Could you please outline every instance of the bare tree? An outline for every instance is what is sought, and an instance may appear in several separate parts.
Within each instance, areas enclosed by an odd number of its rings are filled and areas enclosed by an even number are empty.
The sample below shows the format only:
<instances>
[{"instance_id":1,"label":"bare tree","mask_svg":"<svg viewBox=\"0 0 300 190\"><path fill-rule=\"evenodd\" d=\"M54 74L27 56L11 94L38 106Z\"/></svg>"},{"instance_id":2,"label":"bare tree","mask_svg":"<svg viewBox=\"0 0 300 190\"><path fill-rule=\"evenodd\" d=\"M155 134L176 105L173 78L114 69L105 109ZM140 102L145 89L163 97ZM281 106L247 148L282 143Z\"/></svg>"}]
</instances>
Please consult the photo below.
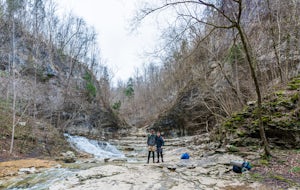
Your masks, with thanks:
<instances>
[{"instance_id":1,"label":"bare tree","mask_svg":"<svg viewBox=\"0 0 300 190\"><path fill-rule=\"evenodd\" d=\"M11 68L12 74L12 87L13 97L12 112L13 110L12 119L12 133L10 149L10 154L12 154L14 145L14 141L16 122L16 99L17 95L16 86L16 65L15 60L16 50L15 31L16 31L15 22L15 14L17 10L21 8L23 2L19 1L11 0L7 0L7 4L9 17L12 25L11 38L11 45L12 43L11 52L11 58L12 56L11 64L12 70Z\"/></svg>"},{"instance_id":2,"label":"bare tree","mask_svg":"<svg viewBox=\"0 0 300 190\"><path fill-rule=\"evenodd\" d=\"M211 32L217 29L229 30L227 29L236 29L237 33L239 37L246 56L251 75L255 88L257 99L257 116L259 120L259 125L260 135L263 142L263 147L265 151L265 155L267 156L271 155L269 145L265 133L265 131L262 120L262 98L260 86L256 72L255 66L256 64L256 59L244 28L247 27L243 22L243 0L224 0L219 2L199 0L197 1L182 1L170 0L161 5L155 8L147 7L141 10L141 15L136 19L141 22L145 17L153 13L170 8L175 9L180 17L182 17L186 20L189 20L190 26L193 30L193 23L203 24L204 25L211 28ZM211 21L200 15L204 14L198 14L197 9L198 6L211 10L215 14L224 21L220 22L214 22L212 19Z\"/></svg>"}]
</instances>

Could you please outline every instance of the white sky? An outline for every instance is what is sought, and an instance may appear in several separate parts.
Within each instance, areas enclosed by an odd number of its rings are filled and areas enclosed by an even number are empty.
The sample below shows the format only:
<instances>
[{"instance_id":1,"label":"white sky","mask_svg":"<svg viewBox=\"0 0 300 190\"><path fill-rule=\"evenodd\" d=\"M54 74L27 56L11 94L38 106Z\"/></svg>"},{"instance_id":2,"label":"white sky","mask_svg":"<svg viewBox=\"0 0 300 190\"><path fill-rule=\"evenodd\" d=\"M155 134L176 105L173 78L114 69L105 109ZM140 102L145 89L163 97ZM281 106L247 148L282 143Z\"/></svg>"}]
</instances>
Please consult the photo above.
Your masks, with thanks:
<instances>
[{"instance_id":1,"label":"white sky","mask_svg":"<svg viewBox=\"0 0 300 190\"><path fill-rule=\"evenodd\" d=\"M147 22L140 28L138 33L130 34L130 27L129 22L138 7L139 0L57 0L59 11L68 11L73 10L74 14L83 18L90 25L94 26L99 35L98 38L102 56L110 69L112 69L115 75L113 81L116 85L116 81L120 79L126 81L129 77L133 75L135 68L141 67L143 63L147 62L144 57L144 52L154 50L156 44L159 36L159 33L154 23Z\"/></svg>"}]
</instances>

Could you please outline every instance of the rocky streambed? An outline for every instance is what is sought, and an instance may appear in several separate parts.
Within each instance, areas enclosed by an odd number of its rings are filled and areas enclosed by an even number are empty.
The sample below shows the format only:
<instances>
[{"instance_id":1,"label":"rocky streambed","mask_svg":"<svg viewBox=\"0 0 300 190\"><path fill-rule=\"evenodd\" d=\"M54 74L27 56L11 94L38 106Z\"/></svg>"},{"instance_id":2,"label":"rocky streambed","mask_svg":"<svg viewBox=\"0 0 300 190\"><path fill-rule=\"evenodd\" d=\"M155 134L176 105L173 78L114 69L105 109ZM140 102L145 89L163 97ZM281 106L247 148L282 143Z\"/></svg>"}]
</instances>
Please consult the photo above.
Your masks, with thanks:
<instances>
[{"instance_id":1,"label":"rocky streambed","mask_svg":"<svg viewBox=\"0 0 300 190\"><path fill-rule=\"evenodd\" d=\"M33 172L24 173L14 177L4 177L0 178L0 189L17 189L40 190L44 189L57 190L71 189L76 190L121 189L157 189L161 190L176 189L269 189L257 181L250 172L239 174L232 172L229 162L233 160L242 160L245 158L229 153L223 149L217 149L217 144L209 142L208 135L170 139L166 139L164 150L164 163L154 163L146 164L147 149L145 145L146 138L144 134L137 134L130 137L124 137L120 140L116 140L109 142L122 152L124 156L115 157L111 158L107 157L84 158L78 159L75 163L56 165L50 168L38 168ZM180 160L181 153L189 153L191 157L187 160ZM259 155L254 153L245 156L254 159ZM199 145L194 144L196 138ZM199 139L204 142L199 144Z\"/></svg>"}]
</instances>

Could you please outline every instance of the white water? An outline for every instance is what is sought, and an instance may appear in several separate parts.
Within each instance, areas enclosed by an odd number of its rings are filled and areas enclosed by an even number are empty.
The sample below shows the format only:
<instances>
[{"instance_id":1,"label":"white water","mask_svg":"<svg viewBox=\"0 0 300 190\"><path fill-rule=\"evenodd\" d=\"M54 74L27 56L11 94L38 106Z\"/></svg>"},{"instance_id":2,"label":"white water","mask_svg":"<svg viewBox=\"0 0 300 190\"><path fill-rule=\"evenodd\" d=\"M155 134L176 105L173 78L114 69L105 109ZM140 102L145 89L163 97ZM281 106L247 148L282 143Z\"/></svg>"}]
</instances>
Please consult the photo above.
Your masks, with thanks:
<instances>
[{"instance_id":1,"label":"white water","mask_svg":"<svg viewBox=\"0 0 300 190\"><path fill-rule=\"evenodd\" d=\"M77 149L80 151L82 151L93 155L97 158L121 158L125 157L123 153L119 151L116 147L112 145L107 142L98 141L94 140L91 140L81 136L72 136L68 134L64 134L67 139L67 141Z\"/></svg>"}]
</instances>

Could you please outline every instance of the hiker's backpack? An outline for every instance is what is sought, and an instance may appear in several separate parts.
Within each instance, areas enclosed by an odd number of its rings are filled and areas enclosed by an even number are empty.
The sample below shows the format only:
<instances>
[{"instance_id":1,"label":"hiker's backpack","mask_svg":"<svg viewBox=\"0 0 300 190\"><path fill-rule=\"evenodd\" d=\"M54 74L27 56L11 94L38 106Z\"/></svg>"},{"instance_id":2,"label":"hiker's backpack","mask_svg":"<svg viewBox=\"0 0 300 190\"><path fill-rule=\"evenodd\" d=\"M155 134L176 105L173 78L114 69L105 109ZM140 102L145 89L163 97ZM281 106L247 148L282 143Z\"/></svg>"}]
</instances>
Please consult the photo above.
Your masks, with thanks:
<instances>
[{"instance_id":1,"label":"hiker's backpack","mask_svg":"<svg viewBox=\"0 0 300 190\"><path fill-rule=\"evenodd\" d=\"M236 173L242 173L243 172L243 168L237 166L233 166L233 171Z\"/></svg>"},{"instance_id":2,"label":"hiker's backpack","mask_svg":"<svg viewBox=\"0 0 300 190\"><path fill-rule=\"evenodd\" d=\"M252 167L250 163L245 161L243 164L243 168L246 168L247 170L251 170Z\"/></svg>"},{"instance_id":3,"label":"hiker's backpack","mask_svg":"<svg viewBox=\"0 0 300 190\"><path fill-rule=\"evenodd\" d=\"M150 135L148 138L148 145L153 146L156 144L156 139L154 135Z\"/></svg>"},{"instance_id":4,"label":"hiker's backpack","mask_svg":"<svg viewBox=\"0 0 300 190\"><path fill-rule=\"evenodd\" d=\"M181 159L189 159L189 157L190 157L188 153L185 153L181 155Z\"/></svg>"},{"instance_id":5,"label":"hiker's backpack","mask_svg":"<svg viewBox=\"0 0 300 190\"><path fill-rule=\"evenodd\" d=\"M243 162L242 167L236 166L238 165L233 165L233 171L237 173L243 173L243 172L251 170L252 167L249 162Z\"/></svg>"}]
</instances>

